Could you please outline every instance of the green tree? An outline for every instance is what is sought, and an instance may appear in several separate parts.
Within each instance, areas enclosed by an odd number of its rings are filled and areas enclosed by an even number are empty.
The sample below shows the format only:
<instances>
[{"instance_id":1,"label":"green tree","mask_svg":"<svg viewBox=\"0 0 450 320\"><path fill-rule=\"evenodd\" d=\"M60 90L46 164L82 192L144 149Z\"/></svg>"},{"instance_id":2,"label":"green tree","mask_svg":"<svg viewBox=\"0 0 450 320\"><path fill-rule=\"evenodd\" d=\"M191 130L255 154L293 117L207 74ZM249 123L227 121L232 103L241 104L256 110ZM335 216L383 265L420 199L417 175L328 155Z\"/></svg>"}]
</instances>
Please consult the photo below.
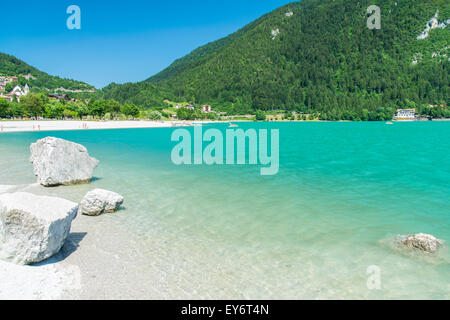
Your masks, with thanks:
<instances>
[{"instance_id":1,"label":"green tree","mask_svg":"<svg viewBox=\"0 0 450 320\"><path fill-rule=\"evenodd\" d=\"M64 118L69 119L73 119L78 117L78 112L66 109L63 112L63 114Z\"/></svg>"},{"instance_id":2,"label":"green tree","mask_svg":"<svg viewBox=\"0 0 450 320\"><path fill-rule=\"evenodd\" d=\"M133 104L125 104L120 107L120 112L125 115L127 116L131 116L134 118L138 117L140 112L139 108L135 105Z\"/></svg>"},{"instance_id":3,"label":"green tree","mask_svg":"<svg viewBox=\"0 0 450 320\"><path fill-rule=\"evenodd\" d=\"M156 111L152 111L148 113L148 118L151 120L158 121L156 120L161 120L162 118L162 114L160 112Z\"/></svg>"},{"instance_id":4,"label":"green tree","mask_svg":"<svg viewBox=\"0 0 450 320\"><path fill-rule=\"evenodd\" d=\"M255 114L256 116L256 120L259 121L266 121L266 117L267 118L265 113L262 111L258 110Z\"/></svg>"},{"instance_id":5,"label":"green tree","mask_svg":"<svg viewBox=\"0 0 450 320\"><path fill-rule=\"evenodd\" d=\"M106 111L104 103L101 101L96 101L94 102L89 104L89 114L93 116L102 117L105 115Z\"/></svg>"},{"instance_id":6,"label":"green tree","mask_svg":"<svg viewBox=\"0 0 450 320\"><path fill-rule=\"evenodd\" d=\"M47 103L44 107L45 112L44 112L46 117L48 118L55 119L61 119L63 116L64 110L64 106L60 103L56 101L56 102Z\"/></svg>"},{"instance_id":7,"label":"green tree","mask_svg":"<svg viewBox=\"0 0 450 320\"><path fill-rule=\"evenodd\" d=\"M16 102L11 102L13 103L10 103L7 113L8 116L17 118L19 117L23 117L28 115L26 111L21 104Z\"/></svg>"},{"instance_id":8,"label":"green tree","mask_svg":"<svg viewBox=\"0 0 450 320\"><path fill-rule=\"evenodd\" d=\"M114 100L104 100L106 101L102 101L102 102L104 106L105 112L107 112L112 114L116 114L120 113L121 106L120 103Z\"/></svg>"},{"instance_id":9,"label":"green tree","mask_svg":"<svg viewBox=\"0 0 450 320\"><path fill-rule=\"evenodd\" d=\"M8 115L8 111L9 105L8 101L2 98L0 98L0 118L3 118L7 116Z\"/></svg>"},{"instance_id":10,"label":"green tree","mask_svg":"<svg viewBox=\"0 0 450 320\"><path fill-rule=\"evenodd\" d=\"M20 103L27 112L37 118L38 116L42 114L43 108L43 103L41 95L35 94L28 94L28 95L21 97L21 99Z\"/></svg>"}]
</instances>

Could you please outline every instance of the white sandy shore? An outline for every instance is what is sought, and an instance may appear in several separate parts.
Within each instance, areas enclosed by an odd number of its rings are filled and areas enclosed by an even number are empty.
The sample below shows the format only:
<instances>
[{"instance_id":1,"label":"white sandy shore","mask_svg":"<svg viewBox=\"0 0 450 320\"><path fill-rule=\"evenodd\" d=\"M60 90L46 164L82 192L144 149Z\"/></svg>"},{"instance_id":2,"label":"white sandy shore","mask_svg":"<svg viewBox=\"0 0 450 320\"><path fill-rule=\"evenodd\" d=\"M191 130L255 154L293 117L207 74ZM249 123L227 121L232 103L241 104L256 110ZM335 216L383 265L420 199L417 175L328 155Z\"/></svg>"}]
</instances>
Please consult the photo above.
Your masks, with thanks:
<instances>
[{"instance_id":1,"label":"white sandy shore","mask_svg":"<svg viewBox=\"0 0 450 320\"><path fill-rule=\"evenodd\" d=\"M51 258L42 264L33 266L22 266L0 261L0 300L43 300L60 299L66 295L71 294L81 289L81 275L80 270L76 265L67 266L57 262L56 258Z\"/></svg>"},{"instance_id":2,"label":"white sandy shore","mask_svg":"<svg viewBox=\"0 0 450 320\"><path fill-rule=\"evenodd\" d=\"M153 121L67 121L57 120L53 121L0 121L0 133L17 132L49 131L59 131L95 129L121 129L144 128L158 128L182 126L191 126L191 122L167 122L161 121L157 122Z\"/></svg>"}]
</instances>

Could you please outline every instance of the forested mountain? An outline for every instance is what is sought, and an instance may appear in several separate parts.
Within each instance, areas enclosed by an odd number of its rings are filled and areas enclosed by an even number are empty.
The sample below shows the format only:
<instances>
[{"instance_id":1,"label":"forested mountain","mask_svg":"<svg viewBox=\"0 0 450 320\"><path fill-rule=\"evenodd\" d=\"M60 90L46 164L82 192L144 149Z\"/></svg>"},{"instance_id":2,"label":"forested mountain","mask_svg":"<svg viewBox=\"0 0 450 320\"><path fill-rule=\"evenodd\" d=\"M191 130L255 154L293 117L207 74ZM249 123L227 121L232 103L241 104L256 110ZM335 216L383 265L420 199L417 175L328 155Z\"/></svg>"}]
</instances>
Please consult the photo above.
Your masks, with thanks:
<instances>
[{"instance_id":1,"label":"forested mountain","mask_svg":"<svg viewBox=\"0 0 450 320\"><path fill-rule=\"evenodd\" d=\"M100 91L97 91L93 98L98 99L113 99L122 103L129 103L137 105L147 109L150 108L159 108L167 106L164 101L167 100L175 101L176 99L174 95L166 88L162 86L148 82L142 82L138 83L129 83L120 85L120 84L113 83L104 88Z\"/></svg>"},{"instance_id":2,"label":"forested mountain","mask_svg":"<svg viewBox=\"0 0 450 320\"><path fill-rule=\"evenodd\" d=\"M59 88L62 88L70 90L89 90L96 89L92 86L82 82L58 77L49 75L33 67L13 56L5 54L0 52L0 76L10 76L31 75L34 77L27 80L23 78L19 79L19 84L23 85L26 81L33 90L43 90L47 89L52 90Z\"/></svg>"},{"instance_id":3,"label":"forested mountain","mask_svg":"<svg viewBox=\"0 0 450 320\"><path fill-rule=\"evenodd\" d=\"M381 29L370 30L367 26L368 14L367 9L374 2L363 0L303 0L282 7L260 18L232 35L197 49L187 56L174 62L170 67L142 83L110 86L103 91L103 97L150 107L167 99L211 104L217 110L239 113L278 109L320 113L327 119L341 118L344 112L364 119L368 113L382 108L381 112L391 112L399 107L449 103L450 39L450 26L445 27L445 21L450 18L450 2L446 0L378 0L376 4L381 8ZM431 30L427 38L418 40L418 36L423 32L429 20L438 12L440 26Z\"/></svg>"}]
</instances>

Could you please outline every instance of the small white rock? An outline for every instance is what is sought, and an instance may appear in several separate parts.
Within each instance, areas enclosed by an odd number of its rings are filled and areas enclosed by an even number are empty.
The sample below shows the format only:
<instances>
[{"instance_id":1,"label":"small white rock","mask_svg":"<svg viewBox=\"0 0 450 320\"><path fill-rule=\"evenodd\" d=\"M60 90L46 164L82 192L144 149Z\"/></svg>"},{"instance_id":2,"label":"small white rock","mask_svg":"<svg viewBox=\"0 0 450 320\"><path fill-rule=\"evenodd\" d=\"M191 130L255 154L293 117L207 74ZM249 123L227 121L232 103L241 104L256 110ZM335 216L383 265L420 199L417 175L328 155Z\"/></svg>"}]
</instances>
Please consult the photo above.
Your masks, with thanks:
<instances>
[{"instance_id":1,"label":"small white rock","mask_svg":"<svg viewBox=\"0 0 450 320\"><path fill-rule=\"evenodd\" d=\"M77 216L78 204L63 199L52 197L38 196L28 193L18 192L0 195L0 259L12 262L18 264L28 264L40 262L52 256L60 251L70 231L72 220Z\"/></svg>"},{"instance_id":2,"label":"small white rock","mask_svg":"<svg viewBox=\"0 0 450 320\"><path fill-rule=\"evenodd\" d=\"M109 213L117 211L124 202L124 198L120 195L116 193L109 191L101 189L96 189L87 193L82 200L79 207L79 212L84 215L95 216L101 215L103 213Z\"/></svg>"}]
</instances>

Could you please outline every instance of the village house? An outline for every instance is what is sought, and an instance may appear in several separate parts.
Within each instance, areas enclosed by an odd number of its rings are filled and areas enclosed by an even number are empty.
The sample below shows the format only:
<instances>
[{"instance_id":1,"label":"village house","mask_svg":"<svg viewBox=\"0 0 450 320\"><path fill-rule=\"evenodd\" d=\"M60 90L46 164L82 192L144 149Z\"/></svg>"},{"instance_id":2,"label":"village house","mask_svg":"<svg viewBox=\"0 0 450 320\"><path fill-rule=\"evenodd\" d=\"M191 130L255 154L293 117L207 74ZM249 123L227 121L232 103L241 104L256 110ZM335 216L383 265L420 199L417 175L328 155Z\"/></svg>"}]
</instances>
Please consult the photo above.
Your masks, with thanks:
<instances>
[{"instance_id":1,"label":"village house","mask_svg":"<svg viewBox=\"0 0 450 320\"><path fill-rule=\"evenodd\" d=\"M81 101L81 100L68 97L70 96L66 94L59 95L55 93L47 95L49 98L55 100L64 100L68 101L77 102Z\"/></svg>"},{"instance_id":2,"label":"village house","mask_svg":"<svg viewBox=\"0 0 450 320\"><path fill-rule=\"evenodd\" d=\"M20 76L26 79L29 80L31 79L34 80L37 78L31 75L32 74L28 74L26 75L22 75Z\"/></svg>"},{"instance_id":3,"label":"village house","mask_svg":"<svg viewBox=\"0 0 450 320\"><path fill-rule=\"evenodd\" d=\"M194 105L186 105L184 106L186 109L193 110L195 109Z\"/></svg>"},{"instance_id":4,"label":"village house","mask_svg":"<svg viewBox=\"0 0 450 320\"><path fill-rule=\"evenodd\" d=\"M0 86L5 87L7 84L12 83L18 81L18 77L12 76L13 77L0 76Z\"/></svg>"},{"instance_id":5,"label":"village house","mask_svg":"<svg viewBox=\"0 0 450 320\"><path fill-rule=\"evenodd\" d=\"M395 115L394 120L414 120L415 118L415 114L416 110L414 109L398 109L397 112L396 117Z\"/></svg>"},{"instance_id":6,"label":"village house","mask_svg":"<svg viewBox=\"0 0 450 320\"><path fill-rule=\"evenodd\" d=\"M50 94L47 96L51 99L56 100L68 100L70 99L68 95L66 94L61 95L55 94Z\"/></svg>"},{"instance_id":7,"label":"village house","mask_svg":"<svg viewBox=\"0 0 450 320\"><path fill-rule=\"evenodd\" d=\"M18 85L14 87L14 89L9 93L17 96L19 96L18 97L27 95L28 94L30 90L27 83L23 89L19 86Z\"/></svg>"},{"instance_id":8,"label":"village house","mask_svg":"<svg viewBox=\"0 0 450 320\"><path fill-rule=\"evenodd\" d=\"M14 99L14 97L20 102L21 97L24 96L29 95L27 94L31 91L30 90L27 83L23 89L19 86L18 85L14 87L12 91L8 94L2 95L0 95L0 98L6 99L7 101L12 102Z\"/></svg>"},{"instance_id":9,"label":"village house","mask_svg":"<svg viewBox=\"0 0 450 320\"><path fill-rule=\"evenodd\" d=\"M208 113L212 112L212 107L209 105L203 105L202 107L202 111L206 113Z\"/></svg>"}]
</instances>

